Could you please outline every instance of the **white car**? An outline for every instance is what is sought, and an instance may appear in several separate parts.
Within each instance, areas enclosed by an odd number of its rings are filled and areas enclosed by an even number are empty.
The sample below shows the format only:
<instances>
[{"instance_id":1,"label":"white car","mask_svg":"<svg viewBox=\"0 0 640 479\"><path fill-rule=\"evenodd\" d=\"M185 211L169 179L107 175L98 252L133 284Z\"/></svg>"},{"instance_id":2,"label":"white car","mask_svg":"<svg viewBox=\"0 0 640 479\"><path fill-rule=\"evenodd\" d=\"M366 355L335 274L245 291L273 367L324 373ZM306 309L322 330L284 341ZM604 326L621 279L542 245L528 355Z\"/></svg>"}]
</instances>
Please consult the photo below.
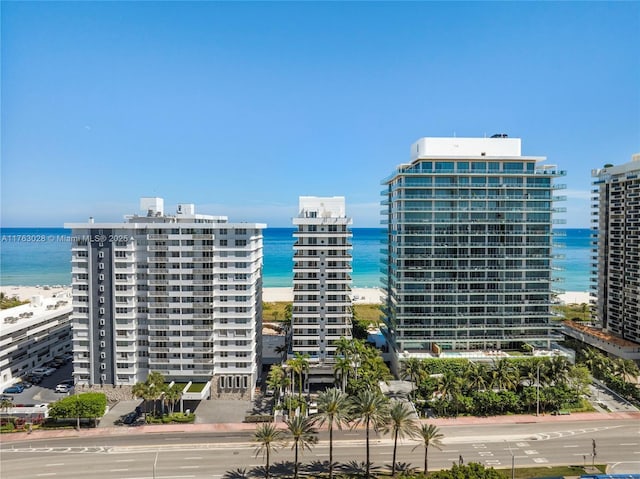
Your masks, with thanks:
<instances>
[{"instance_id":1,"label":"white car","mask_svg":"<svg viewBox=\"0 0 640 479\"><path fill-rule=\"evenodd\" d=\"M55 392L58 393L68 393L71 389L71 387L69 385L65 384L58 384L55 389Z\"/></svg>"},{"instance_id":2,"label":"white car","mask_svg":"<svg viewBox=\"0 0 640 479\"><path fill-rule=\"evenodd\" d=\"M30 372L33 374L47 376L49 376L55 372L56 370L55 368L41 367L39 368L35 368Z\"/></svg>"}]
</instances>

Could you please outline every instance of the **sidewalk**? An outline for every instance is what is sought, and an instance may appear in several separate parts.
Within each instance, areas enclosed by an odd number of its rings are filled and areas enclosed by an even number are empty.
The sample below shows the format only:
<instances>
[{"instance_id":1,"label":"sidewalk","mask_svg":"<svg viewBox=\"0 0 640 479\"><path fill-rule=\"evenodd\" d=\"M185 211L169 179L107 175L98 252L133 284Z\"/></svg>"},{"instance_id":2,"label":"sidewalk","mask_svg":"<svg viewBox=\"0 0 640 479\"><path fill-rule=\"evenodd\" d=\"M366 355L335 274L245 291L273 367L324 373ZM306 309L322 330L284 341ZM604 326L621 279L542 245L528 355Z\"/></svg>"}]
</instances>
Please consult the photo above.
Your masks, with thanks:
<instances>
[{"instance_id":1,"label":"sidewalk","mask_svg":"<svg viewBox=\"0 0 640 479\"><path fill-rule=\"evenodd\" d=\"M190 433L253 432L256 428L256 423L210 423L208 424L184 424L146 425L134 427L104 427L85 429L78 431L72 429L56 430L35 430L30 434L26 432L6 434L0 436L2 443L39 440L52 438L81 437L92 438L102 436L107 436L173 433L173 432ZM622 420L626 419L640 422L640 412L596 413L578 413L565 416L542 415L544 416L527 415L499 416L487 417L467 417L421 420L424 423L434 424L439 427L471 425L511 424L560 423L583 421L593 421L617 419ZM285 429L284 423L279 422L278 427Z\"/></svg>"}]
</instances>

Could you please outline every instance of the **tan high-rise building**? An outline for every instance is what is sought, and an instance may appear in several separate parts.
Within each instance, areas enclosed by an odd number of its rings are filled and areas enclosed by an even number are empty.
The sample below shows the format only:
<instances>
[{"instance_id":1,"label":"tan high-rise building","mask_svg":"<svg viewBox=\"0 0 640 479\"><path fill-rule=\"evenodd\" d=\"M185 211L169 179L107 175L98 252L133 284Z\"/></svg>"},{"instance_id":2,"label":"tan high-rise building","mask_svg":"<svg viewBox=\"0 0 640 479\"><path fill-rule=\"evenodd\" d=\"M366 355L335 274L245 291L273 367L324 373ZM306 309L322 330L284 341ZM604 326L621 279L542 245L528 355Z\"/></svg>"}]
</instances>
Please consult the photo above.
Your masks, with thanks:
<instances>
[{"instance_id":1,"label":"tan high-rise building","mask_svg":"<svg viewBox=\"0 0 640 479\"><path fill-rule=\"evenodd\" d=\"M632 156L632 161L622 165L606 167L592 171L594 182L594 221L595 230L594 253L594 290L596 294L595 307L596 318L605 331L625 340L640 343L640 153Z\"/></svg>"}]
</instances>

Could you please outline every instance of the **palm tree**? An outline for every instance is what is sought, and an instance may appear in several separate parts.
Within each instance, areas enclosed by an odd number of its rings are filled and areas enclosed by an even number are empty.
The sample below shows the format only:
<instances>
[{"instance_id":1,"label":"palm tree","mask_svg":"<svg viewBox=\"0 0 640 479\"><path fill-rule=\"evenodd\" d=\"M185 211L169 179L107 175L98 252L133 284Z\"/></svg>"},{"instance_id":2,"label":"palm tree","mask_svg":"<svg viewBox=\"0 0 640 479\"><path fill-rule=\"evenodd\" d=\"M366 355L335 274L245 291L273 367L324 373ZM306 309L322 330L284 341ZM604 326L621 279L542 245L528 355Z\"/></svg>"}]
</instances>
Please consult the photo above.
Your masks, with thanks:
<instances>
[{"instance_id":1,"label":"palm tree","mask_svg":"<svg viewBox=\"0 0 640 479\"><path fill-rule=\"evenodd\" d=\"M292 358L287 361L287 365L291 368L294 373L298 374L299 382L298 381L299 393L299 398L303 397L302 396L303 380L303 375L309 368L309 355L296 352L293 358Z\"/></svg>"},{"instance_id":2,"label":"palm tree","mask_svg":"<svg viewBox=\"0 0 640 479\"><path fill-rule=\"evenodd\" d=\"M487 385L488 370L486 365L482 363L477 363L470 360L464 373L464 376L468 385L470 389L478 391L486 389Z\"/></svg>"},{"instance_id":3,"label":"palm tree","mask_svg":"<svg viewBox=\"0 0 640 479\"><path fill-rule=\"evenodd\" d=\"M298 479L299 463L298 458L300 447L303 453L305 449L311 450L312 446L317 443L317 432L313 426L313 419L301 415L297 415L286 420L285 423L293 441L292 449L295 449L295 458L294 479Z\"/></svg>"},{"instance_id":4,"label":"palm tree","mask_svg":"<svg viewBox=\"0 0 640 479\"><path fill-rule=\"evenodd\" d=\"M284 360L287 354L288 350L288 345L286 344L282 344L284 345L280 345L275 348L274 351L276 354L280 354L282 356L282 360Z\"/></svg>"},{"instance_id":5,"label":"palm tree","mask_svg":"<svg viewBox=\"0 0 640 479\"><path fill-rule=\"evenodd\" d=\"M418 383L425 375L422 362L419 358L412 357L407 359L402 362L401 373L401 378L410 380L414 386L412 392L418 389Z\"/></svg>"},{"instance_id":6,"label":"palm tree","mask_svg":"<svg viewBox=\"0 0 640 479\"><path fill-rule=\"evenodd\" d=\"M499 359L494 365L494 369L492 372L492 387L496 387L501 390L511 390L515 389L519 382L519 373L510 361L506 359Z\"/></svg>"},{"instance_id":7,"label":"palm tree","mask_svg":"<svg viewBox=\"0 0 640 479\"><path fill-rule=\"evenodd\" d=\"M134 385L132 389L132 393L134 397L143 399L143 406L145 414L145 422L147 421L147 417L148 409L147 405L149 401L153 398L153 396L147 383L145 382L139 382Z\"/></svg>"},{"instance_id":8,"label":"palm tree","mask_svg":"<svg viewBox=\"0 0 640 479\"><path fill-rule=\"evenodd\" d=\"M382 429L383 432L392 434L394 438L394 443L392 463L392 477L395 477L396 467L396 459L398 439L403 439L406 437L415 437L418 433L418 423L414 411L409 408L406 402L399 401L393 401L389 410L389 419Z\"/></svg>"},{"instance_id":9,"label":"palm tree","mask_svg":"<svg viewBox=\"0 0 640 479\"><path fill-rule=\"evenodd\" d=\"M156 371L151 371L148 375L146 382L148 388L147 390L149 399L153 401L153 411L154 417L156 414L156 402L161 396L164 391L164 377L161 373Z\"/></svg>"},{"instance_id":10,"label":"palm tree","mask_svg":"<svg viewBox=\"0 0 640 479\"><path fill-rule=\"evenodd\" d=\"M341 430L343 424L348 424L351 405L347 394L335 388L331 388L319 394L317 399L318 413L313 416L313 421L322 427L326 423L328 424L329 438L330 443L329 450L329 479L333 479L333 428L334 424Z\"/></svg>"},{"instance_id":11,"label":"palm tree","mask_svg":"<svg viewBox=\"0 0 640 479\"><path fill-rule=\"evenodd\" d=\"M594 377L599 377L606 368L606 360L605 356L594 348L586 348L583 353L584 357L584 363L588 368Z\"/></svg>"},{"instance_id":12,"label":"palm tree","mask_svg":"<svg viewBox=\"0 0 640 479\"><path fill-rule=\"evenodd\" d=\"M438 379L439 391L445 399L450 399L454 396L459 392L462 385L462 378L458 376L454 371L448 370Z\"/></svg>"},{"instance_id":13,"label":"palm tree","mask_svg":"<svg viewBox=\"0 0 640 479\"><path fill-rule=\"evenodd\" d=\"M180 400L182 396L182 391L183 387L178 384L174 384L170 387L166 388L164 396L165 400L169 402L170 414L173 414L175 406L176 401Z\"/></svg>"},{"instance_id":14,"label":"palm tree","mask_svg":"<svg viewBox=\"0 0 640 479\"><path fill-rule=\"evenodd\" d=\"M587 313L589 310L589 305L586 303L581 303L580 308L581 306L582 318L584 320L588 320Z\"/></svg>"},{"instance_id":15,"label":"palm tree","mask_svg":"<svg viewBox=\"0 0 640 479\"><path fill-rule=\"evenodd\" d=\"M275 425L271 423L264 423L258 426L254 434L253 440L259 443L256 449L256 456L261 453L266 457L265 474L265 479L269 479L270 459L270 453L277 451L278 448L282 446L283 436L283 431L277 429Z\"/></svg>"},{"instance_id":16,"label":"palm tree","mask_svg":"<svg viewBox=\"0 0 640 479\"><path fill-rule=\"evenodd\" d=\"M335 358L334 371L334 375L336 379L340 378L341 386L341 391L346 392L347 385L348 375L351 369L351 363L349 359L344 357L336 356Z\"/></svg>"},{"instance_id":17,"label":"palm tree","mask_svg":"<svg viewBox=\"0 0 640 479\"><path fill-rule=\"evenodd\" d=\"M615 376L619 377L622 381L627 382L630 376L637 377L640 373L639 369L633 360L627 360L620 358L618 358L613 361L613 372Z\"/></svg>"},{"instance_id":18,"label":"palm tree","mask_svg":"<svg viewBox=\"0 0 640 479\"><path fill-rule=\"evenodd\" d=\"M5 398L0 401L0 409L7 413L9 408L12 408L14 405L12 401L8 399Z\"/></svg>"},{"instance_id":19,"label":"palm tree","mask_svg":"<svg viewBox=\"0 0 640 479\"><path fill-rule=\"evenodd\" d=\"M353 427L363 424L365 425L366 437L366 479L370 478L370 430L373 425L374 430L378 430L387 422L388 416L388 400L381 392L369 389L365 389L360 391L352 401L352 412L355 419Z\"/></svg>"},{"instance_id":20,"label":"palm tree","mask_svg":"<svg viewBox=\"0 0 640 479\"><path fill-rule=\"evenodd\" d=\"M336 356L341 356L347 358L354 352L354 346L355 342L351 339L349 339L343 336L333 342L333 344L336 348L335 352Z\"/></svg>"},{"instance_id":21,"label":"palm tree","mask_svg":"<svg viewBox=\"0 0 640 479\"><path fill-rule=\"evenodd\" d=\"M567 378L567 374L569 369L570 364L566 358L562 356L557 356L546 362L545 374L546 380L547 385L556 385L565 382Z\"/></svg>"},{"instance_id":22,"label":"palm tree","mask_svg":"<svg viewBox=\"0 0 640 479\"><path fill-rule=\"evenodd\" d=\"M418 437L422 440L424 447L425 454L424 459L424 474L426 475L428 472L428 450L430 446L432 446L438 449L441 449L442 445L441 441L444 436L440 433L438 428L431 424L422 424L422 425L418 432Z\"/></svg>"}]
</instances>

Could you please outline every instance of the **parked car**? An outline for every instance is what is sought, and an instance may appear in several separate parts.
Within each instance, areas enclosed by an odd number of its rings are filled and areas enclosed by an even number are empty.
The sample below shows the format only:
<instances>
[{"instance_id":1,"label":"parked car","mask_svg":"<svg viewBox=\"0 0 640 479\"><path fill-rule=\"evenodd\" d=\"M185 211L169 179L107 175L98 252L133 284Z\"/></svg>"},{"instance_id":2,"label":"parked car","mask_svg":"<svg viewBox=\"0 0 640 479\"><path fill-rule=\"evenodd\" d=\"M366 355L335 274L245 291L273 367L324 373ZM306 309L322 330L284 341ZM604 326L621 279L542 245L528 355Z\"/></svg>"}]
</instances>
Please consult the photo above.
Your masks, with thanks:
<instances>
[{"instance_id":1,"label":"parked car","mask_svg":"<svg viewBox=\"0 0 640 479\"><path fill-rule=\"evenodd\" d=\"M45 376L51 376L56 370L56 369L48 367L38 367L40 368L35 368L32 370L32 374L40 375Z\"/></svg>"},{"instance_id":2,"label":"parked car","mask_svg":"<svg viewBox=\"0 0 640 479\"><path fill-rule=\"evenodd\" d=\"M8 401L13 402L15 397L7 394L0 394L0 401Z\"/></svg>"},{"instance_id":3,"label":"parked car","mask_svg":"<svg viewBox=\"0 0 640 479\"><path fill-rule=\"evenodd\" d=\"M27 381L22 380L18 383L17 384L21 386L27 389L32 387L33 385L32 383Z\"/></svg>"},{"instance_id":4,"label":"parked car","mask_svg":"<svg viewBox=\"0 0 640 479\"><path fill-rule=\"evenodd\" d=\"M67 385L71 387L73 387L75 383L74 384L74 379L72 378L73 379L69 379L61 381L60 382L59 384L62 384Z\"/></svg>"},{"instance_id":5,"label":"parked car","mask_svg":"<svg viewBox=\"0 0 640 479\"><path fill-rule=\"evenodd\" d=\"M16 384L4 389L3 393L22 393L24 389L25 388L19 385L20 384Z\"/></svg>"},{"instance_id":6,"label":"parked car","mask_svg":"<svg viewBox=\"0 0 640 479\"><path fill-rule=\"evenodd\" d=\"M33 374L29 374L31 375L26 376L27 380L33 384L39 384L41 383L43 379L43 375Z\"/></svg>"},{"instance_id":7,"label":"parked car","mask_svg":"<svg viewBox=\"0 0 640 479\"><path fill-rule=\"evenodd\" d=\"M55 389L55 392L58 393L68 393L71 389L71 387L69 385L65 384L58 384Z\"/></svg>"}]
</instances>

